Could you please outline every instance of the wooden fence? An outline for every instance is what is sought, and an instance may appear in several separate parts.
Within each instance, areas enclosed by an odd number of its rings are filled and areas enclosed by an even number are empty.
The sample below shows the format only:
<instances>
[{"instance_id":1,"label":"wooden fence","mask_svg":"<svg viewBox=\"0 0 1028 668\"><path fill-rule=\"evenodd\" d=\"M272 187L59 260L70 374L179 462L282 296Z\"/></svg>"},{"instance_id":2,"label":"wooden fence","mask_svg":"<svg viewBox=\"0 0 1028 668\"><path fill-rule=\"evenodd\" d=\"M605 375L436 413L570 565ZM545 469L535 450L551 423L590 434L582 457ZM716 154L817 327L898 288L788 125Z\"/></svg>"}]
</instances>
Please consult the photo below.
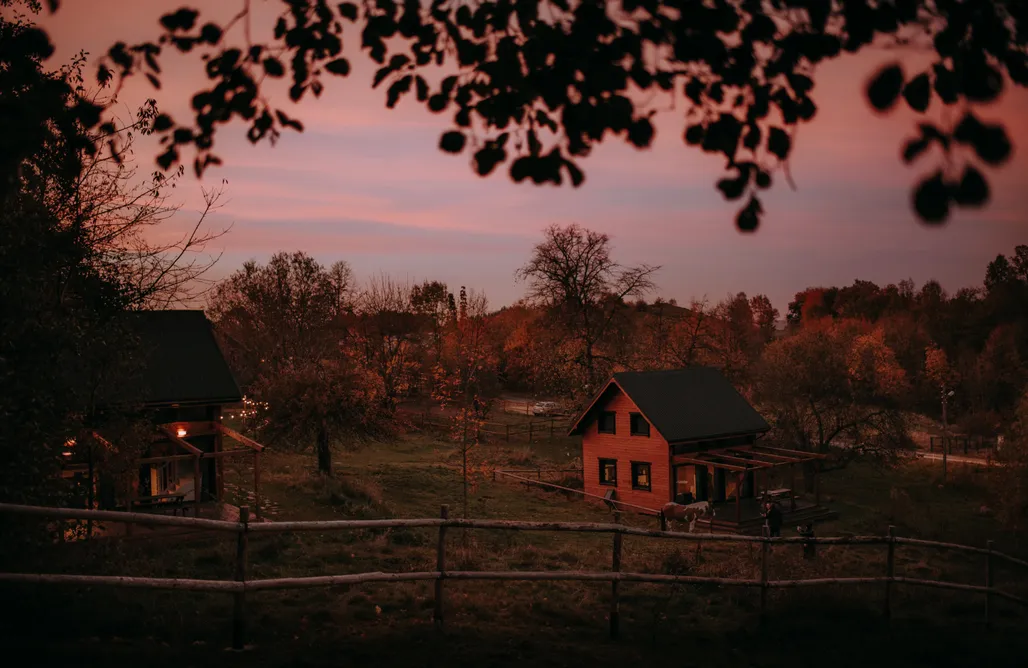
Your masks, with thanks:
<instances>
[{"instance_id":1,"label":"wooden fence","mask_svg":"<svg viewBox=\"0 0 1028 668\"><path fill-rule=\"evenodd\" d=\"M895 536L893 526L885 536L771 538L722 534L696 534L645 529L617 524L466 519L449 519L447 506L442 506L439 519L427 519L249 522L249 509L241 507L239 522L146 514L0 504L0 513L66 520L111 521L151 525L185 527L235 533L237 542L235 576L233 580L220 580L24 573L0 573L0 582L95 585L229 593L234 597L232 645L236 650L244 648L247 618L247 594L258 591L296 589L381 582L435 581L434 622L441 628L445 618L445 580L546 581L586 581L611 583L609 633L615 639L619 632L619 583L626 582L734 586L760 589L760 619L767 619L767 593L770 589L835 585L877 584L883 586L883 615L891 618L893 585L900 584L964 591L984 595L983 613L986 624L991 623L993 599L1000 598L1028 607L1028 600L994 586L994 564L1004 562L1028 569L1028 562L993 550L991 541L983 548ZM379 572L254 580L247 577L249 535L304 531L333 531L394 528L438 528L436 571L388 573ZM451 571L446 568L445 537L449 528L521 531L545 531L613 534L611 571ZM621 570L622 541L625 535L688 541L761 544L760 577L748 579L627 572ZM886 545L886 572L881 576L769 580L768 561L771 544L809 544L822 545ZM895 547L904 545L938 548L985 556L983 584L978 585L895 576Z\"/></svg>"},{"instance_id":2,"label":"wooden fence","mask_svg":"<svg viewBox=\"0 0 1028 668\"><path fill-rule=\"evenodd\" d=\"M566 421L562 418L548 418L548 419L517 424L484 421L478 431L480 439L483 434L488 438L495 438L508 443L512 440L527 440L529 443L544 439L552 440L556 436L563 436L566 432ZM433 415L427 411L415 412L408 412L415 425L423 429L428 428L439 428L446 429L451 427L451 423L444 415Z\"/></svg>"},{"instance_id":3,"label":"wooden fence","mask_svg":"<svg viewBox=\"0 0 1028 668\"><path fill-rule=\"evenodd\" d=\"M998 441L995 437L969 436L956 435L952 436L941 436L929 435L929 452L936 452L952 454L961 453L966 457L970 452L977 453L995 451Z\"/></svg>"}]
</instances>

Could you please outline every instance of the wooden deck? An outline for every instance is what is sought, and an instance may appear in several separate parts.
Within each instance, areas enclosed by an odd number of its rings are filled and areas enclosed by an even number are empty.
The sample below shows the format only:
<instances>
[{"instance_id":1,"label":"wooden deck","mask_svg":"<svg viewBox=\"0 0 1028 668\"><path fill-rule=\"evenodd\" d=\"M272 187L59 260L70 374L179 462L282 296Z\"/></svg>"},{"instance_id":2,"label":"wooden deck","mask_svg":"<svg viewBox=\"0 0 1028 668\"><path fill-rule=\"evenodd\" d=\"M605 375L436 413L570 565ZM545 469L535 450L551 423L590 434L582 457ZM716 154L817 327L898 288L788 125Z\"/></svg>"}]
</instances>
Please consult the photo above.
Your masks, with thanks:
<instances>
[{"instance_id":1,"label":"wooden deck","mask_svg":"<svg viewBox=\"0 0 1028 668\"><path fill-rule=\"evenodd\" d=\"M735 501L720 502L713 504L715 517L699 519L694 530L716 533L730 533L750 535L759 535L764 522L758 499L742 499L740 518L737 522L737 510ZM783 514L783 530L793 529L798 525L808 522L814 522L832 519L837 516L837 512L809 501L797 499L795 510L791 510L789 499L779 501Z\"/></svg>"}]
</instances>

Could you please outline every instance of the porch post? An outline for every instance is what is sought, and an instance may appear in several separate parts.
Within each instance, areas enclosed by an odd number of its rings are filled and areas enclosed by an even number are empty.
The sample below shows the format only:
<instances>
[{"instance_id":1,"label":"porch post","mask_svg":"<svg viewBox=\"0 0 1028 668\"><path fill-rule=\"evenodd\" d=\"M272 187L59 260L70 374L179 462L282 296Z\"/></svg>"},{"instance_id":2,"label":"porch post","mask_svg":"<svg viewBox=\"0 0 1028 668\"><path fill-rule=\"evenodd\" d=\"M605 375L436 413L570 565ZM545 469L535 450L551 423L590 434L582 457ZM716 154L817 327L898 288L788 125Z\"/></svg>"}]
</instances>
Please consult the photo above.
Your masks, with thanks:
<instances>
[{"instance_id":1,"label":"porch post","mask_svg":"<svg viewBox=\"0 0 1028 668\"><path fill-rule=\"evenodd\" d=\"M260 479L260 452L255 450L253 454L254 482L254 505L256 520L261 522L262 518L261 503L259 487Z\"/></svg>"},{"instance_id":2,"label":"porch post","mask_svg":"<svg viewBox=\"0 0 1028 668\"><path fill-rule=\"evenodd\" d=\"M791 511L795 511L796 509L795 475L795 464L790 464L789 468L790 470L790 507Z\"/></svg>"},{"instance_id":3,"label":"porch post","mask_svg":"<svg viewBox=\"0 0 1028 668\"><path fill-rule=\"evenodd\" d=\"M745 473L741 472L737 474L736 504L736 523L741 524L741 506L743 477Z\"/></svg>"},{"instance_id":4,"label":"porch post","mask_svg":"<svg viewBox=\"0 0 1028 668\"><path fill-rule=\"evenodd\" d=\"M194 460L194 516L199 518L202 494L201 487L201 459L200 455L195 455Z\"/></svg>"},{"instance_id":5,"label":"porch post","mask_svg":"<svg viewBox=\"0 0 1028 668\"><path fill-rule=\"evenodd\" d=\"M820 461L815 461L814 466L814 479L815 501L816 505L820 505L820 486L819 481Z\"/></svg>"}]
</instances>

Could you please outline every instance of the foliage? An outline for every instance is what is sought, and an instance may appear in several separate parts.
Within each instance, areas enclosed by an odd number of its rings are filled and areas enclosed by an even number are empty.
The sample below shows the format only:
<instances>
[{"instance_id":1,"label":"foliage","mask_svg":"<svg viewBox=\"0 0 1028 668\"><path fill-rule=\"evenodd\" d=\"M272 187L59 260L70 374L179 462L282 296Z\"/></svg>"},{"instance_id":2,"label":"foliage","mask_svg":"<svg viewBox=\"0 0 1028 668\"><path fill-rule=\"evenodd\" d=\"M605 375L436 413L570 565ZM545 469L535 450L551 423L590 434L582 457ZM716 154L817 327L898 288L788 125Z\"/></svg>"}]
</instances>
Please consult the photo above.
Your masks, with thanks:
<instances>
[{"instance_id":1,"label":"foliage","mask_svg":"<svg viewBox=\"0 0 1028 668\"><path fill-rule=\"evenodd\" d=\"M353 308L354 278L346 262L338 262L327 268L300 251L291 253L277 252L265 266L250 261L216 286L211 295L208 308L223 349L244 389L249 389L262 374L275 372L280 366L292 363L299 365L315 363L337 351L343 319Z\"/></svg>"},{"instance_id":2,"label":"foliage","mask_svg":"<svg viewBox=\"0 0 1028 668\"><path fill-rule=\"evenodd\" d=\"M644 295L654 287L651 277L660 268L646 265L625 268L610 257L610 237L573 224L565 227L551 226L544 231L544 240L535 246L531 259L517 271L517 277L528 284L528 301L544 308L548 316L548 323L568 339L570 362L580 368L581 389L588 393L607 377L616 360L612 355L602 353L600 345L610 342L624 313L624 299Z\"/></svg>"},{"instance_id":3,"label":"foliage","mask_svg":"<svg viewBox=\"0 0 1028 668\"><path fill-rule=\"evenodd\" d=\"M150 131L157 110L148 103L128 122L90 123L90 99L113 105L114 97L104 90L88 91L82 79L82 56L55 72L42 65L53 50L42 33L19 19L0 18L0 96L5 124L0 155L0 349L0 495L5 501L58 505L94 500L88 481L78 490L58 475L66 462L101 467L115 477L147 442L140 434L147 421L132 403L132 391L141 374L139 351L126 310L173 304L189 296L190 286L210 264L188 262L189 254L211 236L198 232L200 224L177 245L152 245L143 232L163 223L174 210L165 196L175 177L156 176L149 184L138 185L131 159L132 137ZM93 431L101 432L111 445L98 446ZM210 193L207 204L212 207L217 193Z\"/></svg>"},{"instance_id":4,"label":"foliage","mask_svg":"<svg viewBox=\"0 0 1028 668\"><path fill-rule=\"evenodd\" d=\"M268 423L265 432L272 442L303 450L313 448L317 454L319 471L327 475L332 473L331 446L342 443L351 445L359 439L386 434L391 417L384 412L379 387L368 382L368 375L359 373L343 361L335 359L307 361L291 361L281 365L274 372L261 377L255 386L259 395L268 405Z\"/></svg>"},{"instance_id":5,"label":"foliage","mask_svg":"<svg viewBox=\"0 0 1028 668\"><path fill-rule=\"evenodd\" d=\"M769 345L764 353L757 378L757 399L772 423L775 437L790 447L831 455L834 466L844 466L859 455L889 461L902 449L910 446L905 419L899 408L907 388L905 374L884 342L882 330L857 323L844 321L823 327L806 329Z\"/></svg>"},{"instance_id":6,"label":"foliage","mask_svg":"<svg viewBox=\"0 0 1028 668\"><path fill-rule=\"evenodd\" d=\"M1002 446L997 453L997 460L1002 466L997 467L998 484L992 486L996 496L994 500L1000 519L1016 532L1023 530L1028 519L1028 391L1019 402L1015 421L1006 436Z\"/></svg>"},{"instance_id":7,"label":"foliage","mask_svg":"<svg viewBox=\"0 0 1028 668\"><path fill-rule=\"evenodd\" d=\"M386 409L393 410L401 397L411 394L421 385L420 346L424 340L425 314L414 311L411 287L383 275L370 280L358 294L355 306L355 316L349 321L346 344L363 367L376 376L383 389L382 400Z\"/></svg>"},{"instance_id":8,"label":"foliage","mask_svg":"<svg viewBox=\"0 0 1028 668\"><path fill-rule=\"evenodd\" d=\"M217 128L238 118L249 124L249 141L276 141L284 128L304 129L263 94L267 81L289 76L291 101L321 94L329 80L350 74L350 62L344 54L344 22L360 26L361 46L379 66L372 86L384 85L389 109L411 93L433 113L454 109L454 128L443 132L438 146L447 153L471 152L473 169L484 177L506 162L513 181L580 185L585 177L577 163L610 133L641 149L653 144L655 97L685 97L685 144L724 158L727 175L716 184L727 200L746 201L735 219L740 230L755 230L764 211L757 192L772 186L772 173L787 169L799 125L814 118L818 109L812 97L817 64L871 47L914 44L932 56L924 71L907 73L895 62L874 73L865 91L872 109L883 114L899 104L923 116L933 101L962 111L950 124L918 123L919 133L902 148L903 161L912 162L936 145L945 154L941 166L915 187L912 204L923 221L944 222L953 206L980 206L989 199L988 183L975 163L993 166L1007 162L1012 148L1004 127L980 121L974 107L996 100L1006 84L1028 85L1028 56L1025 52L1025 14L1020 4L994 0L970 3L951 0L740 2L729 0L686 4L631 0L610 3L525 0L463 4L439 0L428 3L373 0L365 4L282 1L270 36L254 20L248 2L227 24L205 21L197 10L181 8L162 17L156 38L136 44L117 43L110 48L97 75L103 82L141 72L158 88L164 51L200 54L209 84L192 95L193 120L180 124L163 115L159 128L168 142L158 161L165 169L179 162L184 148L194 147L196 174L220 161L212 151Z\"/></svg>"},{"instance_id":9,"label":"foliage","mask_svg":"<svg viewBox=\"0 0 1028 668\"><path fill-rule=\"evenodd\" d=\"M484 294L469 292L462 286L458 302L452 310L444 332L443 355L434 370L433 398L438 401L441 409L454 408L451 424L451 438L457 446L460 458L463 485L462 504L463 517L467 517L469 485L473 484L475 474L484 470L485 464L477 454L476 449L479 443L480 430L484 423L485 394L493 374L494 364L490 358L485 333L487 303Z\"/></svg>"}]
</instances>

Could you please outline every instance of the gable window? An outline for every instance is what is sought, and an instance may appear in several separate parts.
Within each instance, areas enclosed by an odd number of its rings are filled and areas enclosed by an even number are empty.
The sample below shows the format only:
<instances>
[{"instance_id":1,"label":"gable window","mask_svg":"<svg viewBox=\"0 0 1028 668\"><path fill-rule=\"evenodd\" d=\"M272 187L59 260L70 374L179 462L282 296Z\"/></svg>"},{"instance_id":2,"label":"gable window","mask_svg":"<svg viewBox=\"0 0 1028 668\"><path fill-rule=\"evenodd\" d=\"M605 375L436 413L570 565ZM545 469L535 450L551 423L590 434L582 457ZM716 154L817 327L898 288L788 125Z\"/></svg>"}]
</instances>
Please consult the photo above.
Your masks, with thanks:
<instances>
[{"instance_id":1,"label":"gable window","mask_svg":"<svg viewBox=\"0 0 1028 668\"><path fill-rule=\"evenodd\" d=\"M616 413L612 411L603 411L599 413L598 428L598 432L605 434L616 434Z\"/></svg>"},{"instance_id":2,"label":"gable window","mask_svg":"<svg viewBox=\"0 0 1028 668\"><path fill-rule=\"evenodd\" d=\"M650 474L651 468L651 464L646 462L631 462L632 484L632 488L638 490L650 491L651 487L651 479Z\"/></svg>"},{"instance_id":3,"label":"gable window","mask_svg":"<svg viewBox=\"0 0 1028 668\"><path fill-rule=\"evenodd\" d=\"M650 426L646 419L639 413L630 413L630 434L634 436L650 436Z\"/></svg>"},{"instance_id":4,"label":"gable window","mask_svg":"<svg viewBox=\"0 0 1028 668\"><path fill-rule=\"evenodd\" d=\"M617 482L617 461L614 459L599 459L599 484L616 486Z\"/></svg>"}]
</instances>

